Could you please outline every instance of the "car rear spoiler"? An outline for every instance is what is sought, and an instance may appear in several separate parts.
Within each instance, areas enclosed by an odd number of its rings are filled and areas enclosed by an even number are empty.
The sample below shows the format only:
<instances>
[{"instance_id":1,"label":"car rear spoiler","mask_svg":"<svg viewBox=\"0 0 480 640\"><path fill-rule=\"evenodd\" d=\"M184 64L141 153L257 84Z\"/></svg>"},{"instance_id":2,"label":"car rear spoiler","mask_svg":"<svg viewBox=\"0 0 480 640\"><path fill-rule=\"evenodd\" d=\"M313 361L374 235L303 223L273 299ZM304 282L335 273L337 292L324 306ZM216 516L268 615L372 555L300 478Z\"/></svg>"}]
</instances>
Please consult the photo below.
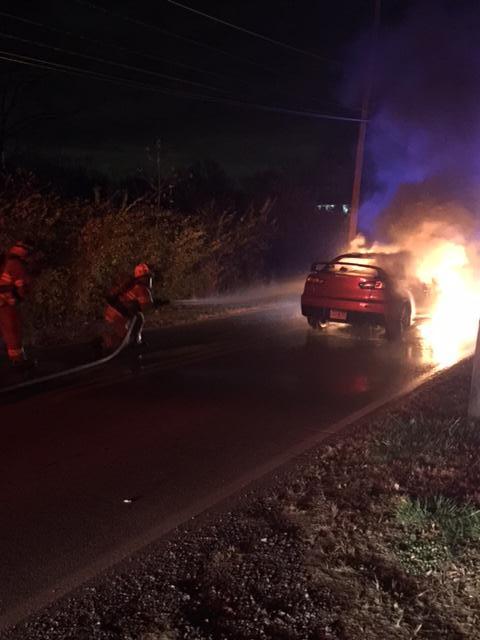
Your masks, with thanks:
<instances>
[{"instance_id":1,"label":"car rear spoiler","mask_svg":"<svg viewBox=\"0 0 480 640\"><path fill-rule=\"evenodd\" d=\"M371 269L377 272L379 278L387 279L387 274L384 269L377 266L359 263L351 262L347 262L340 260L324 261L317 261L313 263L311 267L311 271L318 271L318 266L322 265L326 266L338 264L348 266L354 266L364 268Z\"/></svg>"}]
</instances>

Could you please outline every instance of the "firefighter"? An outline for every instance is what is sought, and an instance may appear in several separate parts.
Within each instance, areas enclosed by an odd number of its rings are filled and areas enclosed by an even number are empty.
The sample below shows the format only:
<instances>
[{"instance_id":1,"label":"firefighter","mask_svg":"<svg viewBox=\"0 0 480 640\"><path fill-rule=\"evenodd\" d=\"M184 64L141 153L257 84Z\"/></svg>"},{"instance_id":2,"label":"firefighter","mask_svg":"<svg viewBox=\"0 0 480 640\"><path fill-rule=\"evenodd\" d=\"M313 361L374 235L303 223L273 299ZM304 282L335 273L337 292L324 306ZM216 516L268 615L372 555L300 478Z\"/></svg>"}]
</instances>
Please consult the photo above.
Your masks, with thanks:
<instances>
[{"instance_id":1,"label":"firefighter","mask_svg":"<svg viewBox=\"0 0 480 640\"><path fill-rule=\"evenodd\" d=\"M139 318L139 326L135 327L136 331L134 339L137 344L142 344L141 330L143 326L143 313L153 307L152 286L153 279L152 272L146 263L140 263L135 267L133 276L117 289L113 290L107 298L108 303L104 313L105 329L102 339L103 345L103 352L112 352L120 345L127 333L130 322L135 318Z\"/></svg>"},{"instance_id":2,"label":"firefighter","mask_svg":"<svg viewBox=\"0 0 480 640\"><path fill-rule=\"evenodd\" d=\"M27 369L34 365L34 361L27 358L24 351L22 337L22 318L19 306L28 293L31 282L31 275L30 264L33 254L32 247L27 243L18 241L14 244L7 253L0 268L0 332L3 338L6 348L9 361L12 366L19 369Z\"/></svg>"}]
</instances>

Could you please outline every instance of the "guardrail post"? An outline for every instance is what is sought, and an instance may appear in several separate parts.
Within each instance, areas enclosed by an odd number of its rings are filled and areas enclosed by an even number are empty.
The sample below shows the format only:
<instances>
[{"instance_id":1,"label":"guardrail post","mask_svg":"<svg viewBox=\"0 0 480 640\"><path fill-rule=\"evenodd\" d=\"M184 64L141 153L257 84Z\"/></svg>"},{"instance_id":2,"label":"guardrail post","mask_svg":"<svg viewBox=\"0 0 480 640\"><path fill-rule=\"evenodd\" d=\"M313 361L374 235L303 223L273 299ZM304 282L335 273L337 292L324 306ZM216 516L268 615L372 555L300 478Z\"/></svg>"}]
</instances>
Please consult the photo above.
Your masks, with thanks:
<instances>
[{"instance_id":1,"label":"guardrail post","mask_svg":"<svg viewBox=\"0 0 480 640\"><path fill-rule=\"evenodd\" d=\"M472 373L470 394L468 410L468 416L472 418L480 418L480 321L479 326L473 362L473 368Z\"/></svg>"}]
</instances>

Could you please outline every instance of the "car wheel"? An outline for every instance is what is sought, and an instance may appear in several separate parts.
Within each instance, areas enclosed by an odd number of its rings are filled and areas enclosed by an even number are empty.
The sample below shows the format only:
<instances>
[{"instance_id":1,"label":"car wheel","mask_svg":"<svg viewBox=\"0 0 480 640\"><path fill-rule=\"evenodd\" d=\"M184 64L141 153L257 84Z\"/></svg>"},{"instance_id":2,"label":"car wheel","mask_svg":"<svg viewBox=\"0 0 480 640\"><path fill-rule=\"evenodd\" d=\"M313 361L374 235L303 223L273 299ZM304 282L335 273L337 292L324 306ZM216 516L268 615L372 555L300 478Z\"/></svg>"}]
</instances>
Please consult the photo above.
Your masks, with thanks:
<instances>
[{"instance_id":1,"label":"car wheel","mask_svg":"<svg viewBox=\"0 0 480 640\"><path fill-rule=\"evenodd\" d=\"M320 324L319 319L313 316L308 316L307 319L307 321L309 325L312 329L317 330L320 328Z\"/></svg>"},{"instance_id":2,"label":"car wheel","mask_svg":"<svg viewBox=\"0 0 480 640\"><path fill-rule=\"evenodd\" d=\"M411 324L411 310L409 304L403 304L399 314L386 323L386 336L388 340L392 341L401 339L409 328Z\"/></svg>"}]
</instances>

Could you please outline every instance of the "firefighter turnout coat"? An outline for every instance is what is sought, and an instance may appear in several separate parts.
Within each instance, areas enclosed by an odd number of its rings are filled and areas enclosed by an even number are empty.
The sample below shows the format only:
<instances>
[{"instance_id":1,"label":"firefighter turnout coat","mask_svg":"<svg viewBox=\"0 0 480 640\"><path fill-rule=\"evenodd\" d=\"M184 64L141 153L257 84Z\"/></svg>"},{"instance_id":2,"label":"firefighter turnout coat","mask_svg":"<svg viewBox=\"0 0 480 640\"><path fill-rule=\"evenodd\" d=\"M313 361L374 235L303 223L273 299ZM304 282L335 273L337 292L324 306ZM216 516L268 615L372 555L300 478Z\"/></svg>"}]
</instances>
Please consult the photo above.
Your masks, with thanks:
<instances>
[{"instance_id":1,"label":"firefighter turnout coat","mask_svg":"<svg viewBox=\"0 0 480 640\"><path fill-rule=\"evenodd\" d=\"M112 350L118 347L128 331L129 322L137 313L147 311L153 304L153 299L151 290L142 279L133 278L122 286L122 287L107 298L108 302L104 314L106 329L104 336L104 347L108 350Z\"/></svg>"},{"instance_id":2,"label":"firefighter turnout coat","mask_svg":"<svg viewBox=\"0 0 480 640\"><path fill-rule=\"evenodd\" d=\"M31 282L31 278L28 271L26 261L27 253L22 246L13 246L4 259L3 265L0 269L0 331L6 346L8 356L11 362L23 361L24 353L22 342L22 322L19 304L25 297Z\"/></svg>"}]
</instances>

